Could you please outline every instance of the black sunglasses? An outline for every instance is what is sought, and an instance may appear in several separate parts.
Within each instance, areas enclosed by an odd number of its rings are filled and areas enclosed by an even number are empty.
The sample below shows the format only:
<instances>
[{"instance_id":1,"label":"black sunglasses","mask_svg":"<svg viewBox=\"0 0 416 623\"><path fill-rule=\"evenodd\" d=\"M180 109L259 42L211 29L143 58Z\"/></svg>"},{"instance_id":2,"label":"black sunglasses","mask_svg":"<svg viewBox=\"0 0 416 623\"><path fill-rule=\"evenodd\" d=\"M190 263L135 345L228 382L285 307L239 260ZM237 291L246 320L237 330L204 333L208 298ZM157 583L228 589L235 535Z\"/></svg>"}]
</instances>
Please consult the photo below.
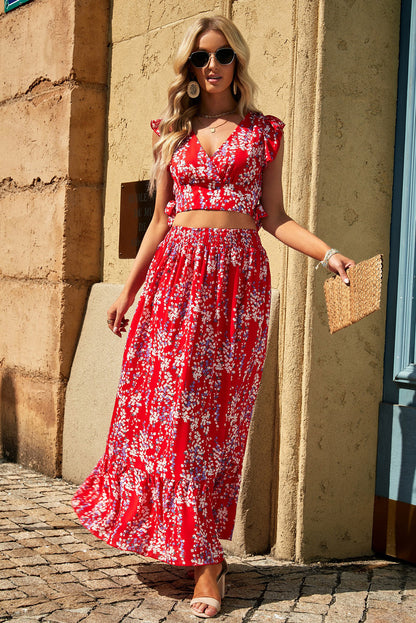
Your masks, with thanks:
<instances>
[{"instance_id":1,"label":"black sunglasses","mask_svg":"<svg viewBox=\"0 0 416 623\"><path fill-rule=\"evenodd\" d=\"M233 49L229 47L218 48L214 53L210 53L202 50L193 52L189 57L189 60L195 68L202 68L208 65L209 62L212 55L214 55L217 61L222 65L228 65L232 63L235 57L235 53Z\"/></svg>"}]
</instances>

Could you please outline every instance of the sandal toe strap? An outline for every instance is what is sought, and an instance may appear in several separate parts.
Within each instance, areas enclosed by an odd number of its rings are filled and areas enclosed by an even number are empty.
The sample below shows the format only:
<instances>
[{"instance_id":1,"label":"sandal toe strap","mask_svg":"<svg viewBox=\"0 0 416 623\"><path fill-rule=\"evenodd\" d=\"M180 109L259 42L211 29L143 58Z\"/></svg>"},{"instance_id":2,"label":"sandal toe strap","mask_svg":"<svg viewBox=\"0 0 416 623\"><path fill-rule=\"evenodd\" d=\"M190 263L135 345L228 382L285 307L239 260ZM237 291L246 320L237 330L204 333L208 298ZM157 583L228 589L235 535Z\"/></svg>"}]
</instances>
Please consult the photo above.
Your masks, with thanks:
<instances>
[{"instance_id":1,"label":"sandal toe strap","mask_svg":"<svg viewBox=\"0 0 416 623\"><path fill-rule=\"evenodd\" d=\"M193 598L190 603L191 606L196 603L201 603L214 607L218 611L220 610L221 606L220 602L214 598L202 596L194 598Z\"/></svg>"}]
</instances>

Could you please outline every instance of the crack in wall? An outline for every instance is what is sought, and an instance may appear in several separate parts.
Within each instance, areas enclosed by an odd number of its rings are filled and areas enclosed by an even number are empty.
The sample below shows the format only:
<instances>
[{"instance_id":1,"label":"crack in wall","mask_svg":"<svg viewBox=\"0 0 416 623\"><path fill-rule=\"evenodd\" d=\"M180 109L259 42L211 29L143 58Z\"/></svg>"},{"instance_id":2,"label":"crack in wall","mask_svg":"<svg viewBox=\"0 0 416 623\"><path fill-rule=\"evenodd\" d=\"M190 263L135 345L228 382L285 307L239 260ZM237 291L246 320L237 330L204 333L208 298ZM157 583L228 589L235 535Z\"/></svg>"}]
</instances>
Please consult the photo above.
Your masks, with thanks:
<instances>
[{"instance_id":1,"label":"crack in wall","mask_svg":"<svg viewBox=\"0 0 416 623\"><path fill-rule=\"evenodd\" d=\"M14 365L8 365L4 363L4 357L0 362L0 369L4 377L7 373L8 374L14 377L19 376L27 379L60 384L66 384L69 377L62 374L56 375L52 375L45 371L29 369L22 366Z\"/></svg>"},{"instance_id":2,"label":"crack in wall","mask_svg":"<svg viewBox=\"0 0 416 623\"><path fill-rule=\"evenodd\" d=\"M1 197L8 193L18 193L26 191L41 191L51 186L59 186L70 181L67 176L58 177L60 176L54 176L48 181L44 181L38 177L34 178L30 184L19 184L11 177L7 177L0 180L0 197Z\"/></svg>"},{"instance_id":3,"label":"crack in wall","mask_svg":"<svg viewBox=\"0 0 416 623\"><path fill-rule=\"evenodd\" d=\"M25 100L30 101L37 97L43 96L58 90L65 86L71 89L78 87L83 87L97 91L107 90L107 83L98 83L85 81L77 78L76 72L72 69L68 75L53 81L51 79L44 76L39 76L35 78L26 90L19 91L12 95L0 101L0 107L4 106L16 101Z\"/></svg>"},{"instance_id":4,"label":"crack in wall","mask_svg":"<svg viewBox=\"0 0 416 623\"><path fill-rule=\"evenodd\" d=\"M60 176L54 175L49 181L43 180L39 177L33 178L31 184L20 184L11 177L6 177L0 180L0 198L8 194L26 192L24 191L37 192L41 192L50 187L59 187L64 184L68 185L68 189L85 188L95 188L101 190L103 186L103 183L91 183L72 179L68 176Z\"/></svg>"}]
</instances>

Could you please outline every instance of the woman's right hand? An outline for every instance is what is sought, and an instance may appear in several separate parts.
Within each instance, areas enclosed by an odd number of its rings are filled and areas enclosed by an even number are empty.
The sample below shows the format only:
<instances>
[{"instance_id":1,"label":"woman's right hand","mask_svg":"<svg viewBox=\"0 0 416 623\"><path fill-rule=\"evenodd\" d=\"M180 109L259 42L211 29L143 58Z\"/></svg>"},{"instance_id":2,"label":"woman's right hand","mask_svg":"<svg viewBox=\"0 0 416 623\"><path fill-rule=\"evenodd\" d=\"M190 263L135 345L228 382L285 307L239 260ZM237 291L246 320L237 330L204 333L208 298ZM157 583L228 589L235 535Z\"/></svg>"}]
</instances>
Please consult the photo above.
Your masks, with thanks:
<instances>
[{"instance_id":1,"label":"woman's right hand","mask_svg":"<svg viewBox=\"0 0 416 623\"><path fill-rule=\"evenodd\" d=\"M125 314L134 301L135 296L122 293L116 300L112 306L107 310L107 323L110 330L120 338L122 333L126 331L126 328L129 321L125 318Z\"/></svg>"}]
</instances>

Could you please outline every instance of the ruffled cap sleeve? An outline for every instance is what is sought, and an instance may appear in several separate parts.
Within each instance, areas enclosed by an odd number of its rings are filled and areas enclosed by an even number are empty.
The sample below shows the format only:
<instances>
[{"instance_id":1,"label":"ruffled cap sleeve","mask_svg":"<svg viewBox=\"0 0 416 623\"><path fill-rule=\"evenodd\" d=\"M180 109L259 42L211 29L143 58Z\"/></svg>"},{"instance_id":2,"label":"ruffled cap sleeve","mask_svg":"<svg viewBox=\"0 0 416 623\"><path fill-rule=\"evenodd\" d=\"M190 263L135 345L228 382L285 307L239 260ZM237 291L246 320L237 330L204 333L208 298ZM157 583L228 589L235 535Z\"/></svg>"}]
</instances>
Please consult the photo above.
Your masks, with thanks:
<instances>
[{"instance_id":1,"label":"ruffled cap sleeve","mask_svg":"<svg viewBox=\"0 0 416 623\"><path fill-rule=\"evenodd\" d=\"M263 117L264 127L263 126L264 147L264 155L266 164L274 160L278 152L283 133L283 129L285 125L281 120L276 117L269 115Z\"/></svg>"},{"instance_id":2,"label":"ruffled cap sleeve","mask_svg":"<svg viewBox=\"0 0 416 623\"><path fill-rule=\"evenodd\" d=\"M160 136L159 126L161 122L161 119L154 119L156 120L151 120L150 124L153 131L159 136Z\"/></svg>"}]
</instances>

